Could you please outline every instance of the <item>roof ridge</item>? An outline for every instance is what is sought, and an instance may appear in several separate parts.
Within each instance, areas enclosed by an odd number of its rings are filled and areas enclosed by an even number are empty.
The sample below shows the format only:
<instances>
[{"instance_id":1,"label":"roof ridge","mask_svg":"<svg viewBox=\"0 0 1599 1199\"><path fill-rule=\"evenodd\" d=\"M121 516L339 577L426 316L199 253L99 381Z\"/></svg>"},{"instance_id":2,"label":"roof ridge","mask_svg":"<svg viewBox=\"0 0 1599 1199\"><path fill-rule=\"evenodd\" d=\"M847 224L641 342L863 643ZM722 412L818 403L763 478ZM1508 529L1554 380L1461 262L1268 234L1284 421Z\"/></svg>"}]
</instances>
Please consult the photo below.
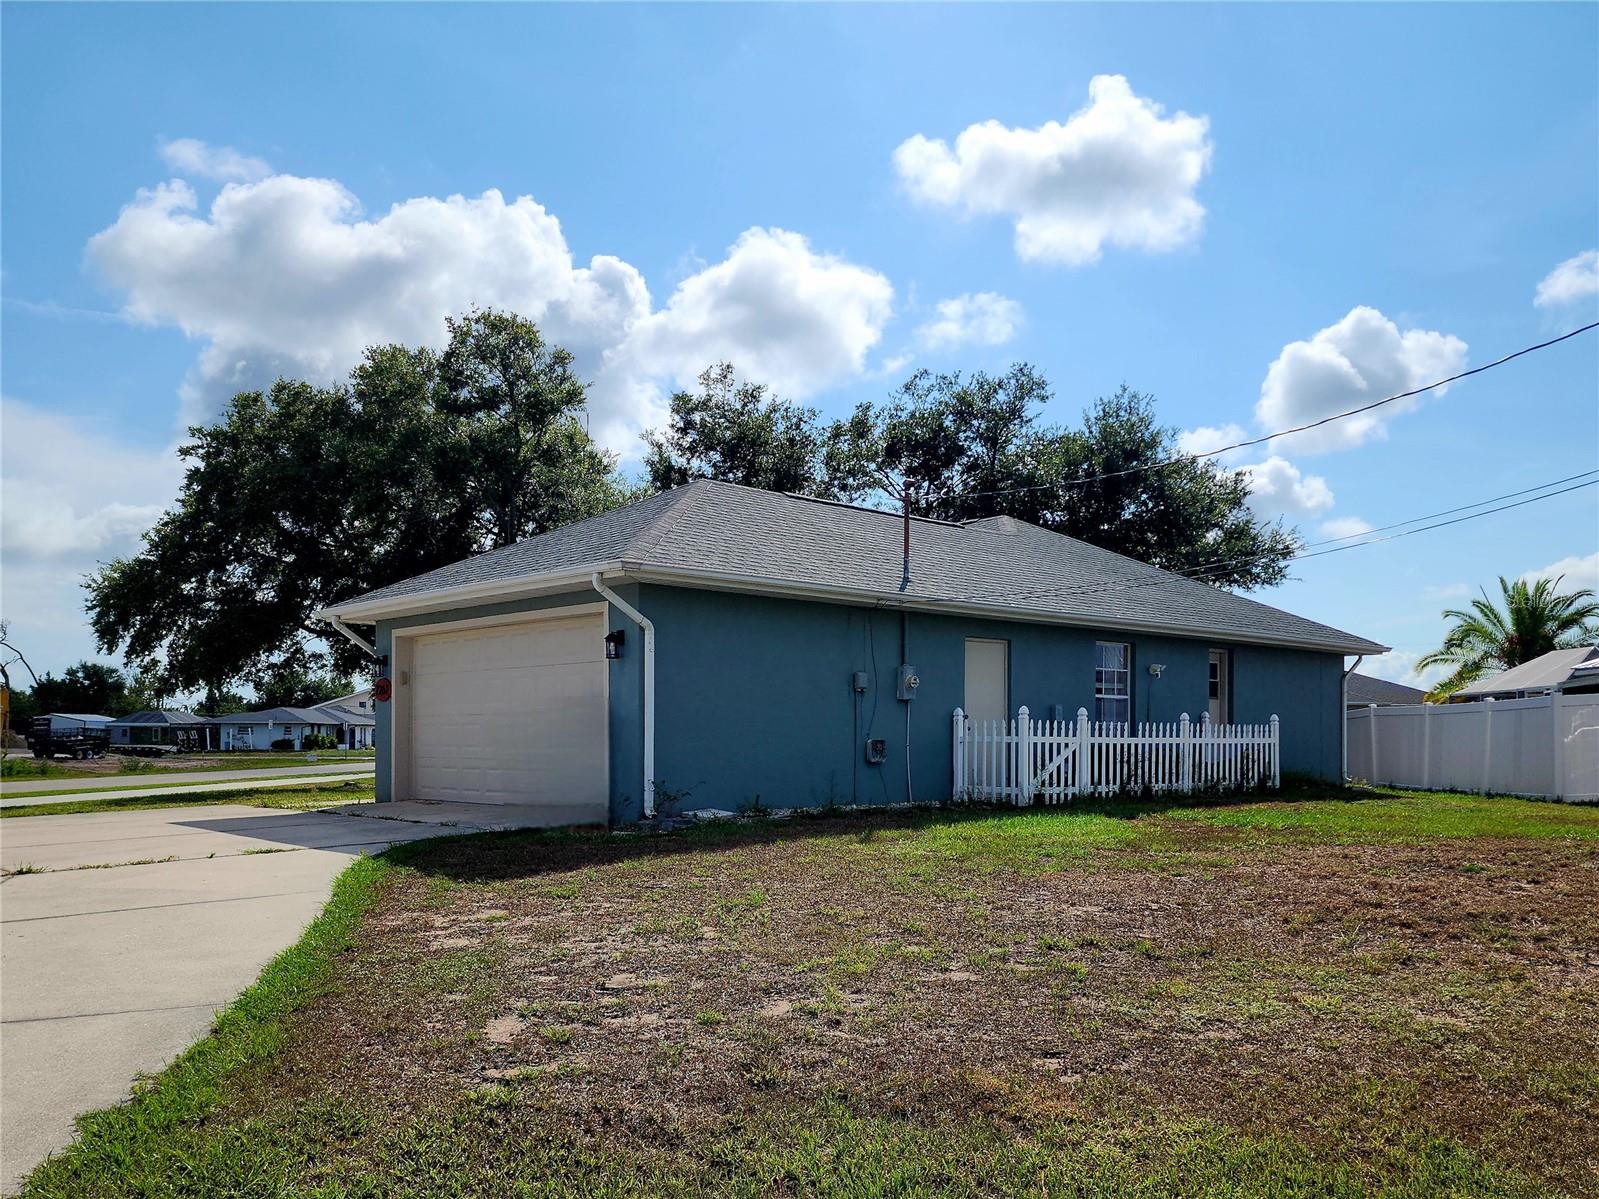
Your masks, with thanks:
<instances>
[{"instance_id":1,"label":"roof ridge","mask_svg":"<svg viewBox=\"0 0 1599 1199\"><path fill-rule=\"evenodd\" d=\"M743 489L769 495L775 495L798 501L847 509L869 515L885 516L897 520L903 520L904 516L902 512L841 500L795 492L774 492L741 484L725 483L723 485L739 487ZM953 528L964 528L964 522L912 513L910 517L911 521Z\"/></svg>"},{"instance_id":2,"label":"roof ridge","mask_svg":"<svg viewBox=\"0 0 1599 1199\"><path fill-rule=\"evenodd\" d=\"M692 480L660 495L669 495L679 492L687 493L667 505L664 511L654 518L628 542L623 556L633 555L642 560L659 545L685 515L698 509L703 504L704 496L714 487L715 481L708 478Z\"/></svg>"}]
</instances>

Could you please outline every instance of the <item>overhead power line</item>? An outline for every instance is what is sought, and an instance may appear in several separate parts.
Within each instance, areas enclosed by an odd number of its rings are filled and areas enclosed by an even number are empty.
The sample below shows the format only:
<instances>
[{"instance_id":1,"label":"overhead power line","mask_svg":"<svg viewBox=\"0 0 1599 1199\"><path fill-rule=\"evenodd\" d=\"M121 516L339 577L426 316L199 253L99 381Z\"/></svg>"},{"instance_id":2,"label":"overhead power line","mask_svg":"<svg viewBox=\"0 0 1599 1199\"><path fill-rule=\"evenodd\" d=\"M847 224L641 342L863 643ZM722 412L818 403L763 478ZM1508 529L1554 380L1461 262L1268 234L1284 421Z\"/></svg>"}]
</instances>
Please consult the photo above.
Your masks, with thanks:
<instances>
[{"instance_id":1,"label":"overhead power line","mask_svg":"<svg viewBox=\"0 0 1599 1199\"><path fill-rule=\"evenodd\" d=\"M1319 556L1304 551L1370 538L1372 534L1380 533L1478 508L1599 475L1599 470L1590 470L1530 487L1389 524L1301 545L1296 553L1284 561L1295 561L1301 558ZM1202 576L1272 556L1271 550L1259 553L1212 560L1168 573L1203 581ZM1391 539L1378 537L1372 543ZM1024 592L1017 594L1032 595L1040 592Z\"/></svg>"},{"instance_id":2,"label":"overhead power line","mask_svg":"<svg viewBox=\"0 0 1599 1199\"><path fill-rule=\"evenodd\" d=\"M1595 475L1599 475L1599 470L1589 470L1546 483L1418 517L1315 542L1306 543L1301 550L1353 540L1423 521L1435 519L1524 495Z\"/></svg>"},{"instance_id":3,"label":"overhead power line","mask_svg":"<svg viewBox=\"0 0 1599 1199\"><path fill-rule=\"evenodd\" d=\"M1329 415L1307 423L1278 430L1195 454L1183 454L1119 470L1047 483L984 491L940 493L937 498L980 498L1061 489L1169 467L1183 463L1208 459L1237 450L1249 448L1280 438L1312 430L1340 420L1365 413L1403 399L1411 398L1493 369L1517 359L1553 346L1599 327L1597 320L1537 344L1524 347L1494 360L1422 386L1390 395L1367 404Z\"/></svg>"},{"instance_id":4,"label":"overhead power line","mask_svg":"<svg viewBox=\"0 0 1599 1199\"><path fill-rule=\"evenodd\" d=\"M1369 536L1374 530L1349 536L1364 539L1311 552L1301 552L1286 558L1285 562L1299 561L1399 539L1514 509L1599 484L1599 471L1591 471L1563 479L1434 514L1396 523L1385 528L1400 529L1405 526L1488 504L1497 506L1378 537ZM1234 567L1258 561L1271 554L1252 554L1215 562L1192 568L1187 572L1168 572L1159 578L1117 583L1082 589L1045 588L1013 593L1014 598L1064 598L1121 590L1133 590L1185 581L1209 583L1209 576ZM1526 494L1531 491L1543 492L1508 503L1497 502ZM1546 490L1574 479L1587 479L1555 490ZM992 598L966 595L967 599ZM1314 543L1327 546L1331 542Z\"/></svg>"}]
</instances>

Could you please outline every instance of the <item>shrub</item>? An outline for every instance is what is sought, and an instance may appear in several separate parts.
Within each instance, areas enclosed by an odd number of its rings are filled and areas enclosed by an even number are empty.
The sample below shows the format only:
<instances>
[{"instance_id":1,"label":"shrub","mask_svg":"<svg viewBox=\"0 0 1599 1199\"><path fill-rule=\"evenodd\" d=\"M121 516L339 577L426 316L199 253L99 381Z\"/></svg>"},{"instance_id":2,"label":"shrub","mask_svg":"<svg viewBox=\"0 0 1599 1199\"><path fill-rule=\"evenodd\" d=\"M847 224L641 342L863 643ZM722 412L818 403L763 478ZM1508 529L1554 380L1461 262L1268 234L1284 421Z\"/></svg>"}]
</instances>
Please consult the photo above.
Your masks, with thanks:
<instances>
[{"instance_id":1,"label":"shrub","mask_svg":"<svg viewBox=\"0 0 1599 1199\"><path fill-rule=\"evenodd\" d=\"M335 736L328 734L318 734L302 737L301 748L307 750L332 750L338 748L338 742Z\"/></svg>"},{"instance_id":2,"label":"shrub","mask_svg":"<svg viewBox=\"0 0 1599 1199\"><path fill-rule=\"evenodd\" d=\"M295 747L292 738L283 738L273 740L270 744L270 749L277 751L282 751L293 750Z\"/></svg>"}]
</instances>

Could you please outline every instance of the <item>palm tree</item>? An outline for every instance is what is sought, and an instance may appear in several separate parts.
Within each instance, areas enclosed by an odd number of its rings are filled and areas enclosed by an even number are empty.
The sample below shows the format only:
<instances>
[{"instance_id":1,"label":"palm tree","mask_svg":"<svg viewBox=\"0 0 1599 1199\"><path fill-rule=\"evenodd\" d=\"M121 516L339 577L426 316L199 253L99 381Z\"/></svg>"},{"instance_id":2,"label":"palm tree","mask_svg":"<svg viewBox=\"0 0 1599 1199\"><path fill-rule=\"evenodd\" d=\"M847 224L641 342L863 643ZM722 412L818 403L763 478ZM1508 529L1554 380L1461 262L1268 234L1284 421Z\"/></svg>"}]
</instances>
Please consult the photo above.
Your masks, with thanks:
<instances>
[{"instance_id":1,"label":"palm tree","mask_svg":"<svg viewBox=\"0 0 1599 1199\"><path fill-rule=\"evenodd\" d=\"M1504 610L1497 608L1486 593L1471 602L1470 610L1447 609L1442 615L1454 621L1440 648L1420 658L1417 669L1435 665L1453 666L1453 672L1429 693L1428 699L1442 699L1485 674L1514 667L1555 649L1573 648L1592 643L1599 637L1599 605L1592 590L1580 589L1567 594L1557 593L1564 576L1542 579L1531 585L1522 579L1512 582L1499 578Z\"/></svg>"}]
</instances>

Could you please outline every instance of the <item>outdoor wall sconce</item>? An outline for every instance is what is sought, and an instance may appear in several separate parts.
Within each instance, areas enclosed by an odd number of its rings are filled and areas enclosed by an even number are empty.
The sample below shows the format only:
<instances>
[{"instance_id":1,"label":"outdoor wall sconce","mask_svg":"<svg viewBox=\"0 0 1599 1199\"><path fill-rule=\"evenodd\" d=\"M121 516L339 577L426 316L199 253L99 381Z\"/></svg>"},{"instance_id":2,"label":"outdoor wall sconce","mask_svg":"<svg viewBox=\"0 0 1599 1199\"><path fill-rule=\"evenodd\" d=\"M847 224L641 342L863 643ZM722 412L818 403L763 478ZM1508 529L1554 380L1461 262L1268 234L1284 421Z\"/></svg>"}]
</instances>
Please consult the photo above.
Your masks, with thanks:
<instances>
[{"instance_id":1,"label":"outdoor wall sconce","mask_svg":"<svg viewBox=\"0 0 1599 1199\"><path fill-rule=\"evenodd\" d=\"M611 660L619 659L621 655L621 650L625 640L625 630L617 629L608 633L604 638L606 659Z\"/></svg>"}]
</instances>

